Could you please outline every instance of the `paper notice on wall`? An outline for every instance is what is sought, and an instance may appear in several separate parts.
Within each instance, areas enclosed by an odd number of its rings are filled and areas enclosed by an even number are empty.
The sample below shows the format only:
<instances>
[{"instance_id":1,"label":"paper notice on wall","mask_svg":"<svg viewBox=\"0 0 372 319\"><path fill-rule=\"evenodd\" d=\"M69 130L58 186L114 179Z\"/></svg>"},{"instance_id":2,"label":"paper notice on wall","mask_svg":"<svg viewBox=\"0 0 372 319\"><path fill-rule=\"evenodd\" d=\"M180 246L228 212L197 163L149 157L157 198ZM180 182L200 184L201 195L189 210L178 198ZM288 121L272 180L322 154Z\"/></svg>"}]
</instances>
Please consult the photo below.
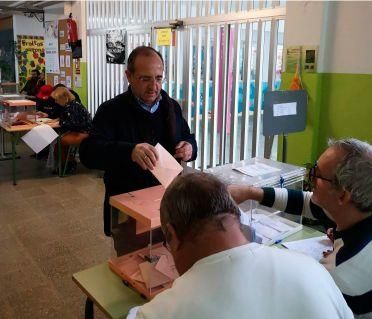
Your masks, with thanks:
<instances>
[{"instance_id":1,"label":"paper notice on wall","mask_svg":"<svg viewBox=\"0 0 372 319\"><path fill-rule=\"evenodd\" d=\"M65 71L60 71L60 77L65 77Z\"/></svg>"},{"instance_id":2,"label":"paper notice on wall","mask_svg":"<svg viewBox=\"0 0 372 319\"><path fill-rule=\"evenodd\" d=\"M54 76L53 78L53 82L54 86L58 84L59 82L59 77L58 76Z\"/></svg>"},{"instance_id":3,"label":"paper notice on wall","mask_svg":"<svg viewBox=\"0 0 372 319\"><path fill-rule=\"evenodd\" d=\"M45 35L44 39L45 55L45 69L46 73L59 74L58 46L58 21L53 21L51 22L45 22Z\"/></svg>"},{"instance_id":4,"label":"paper notice on wall","mask_svg":"<svg viewBox=\"0 0 372 319\"><path fill-rule=\"evenodd\" d=\"M291 46L286 49L286 70L284 71L292 73L296 72L296 65L300 63L301 55L301 46Z\"/></svg>"},{"instance_id":5,"label":"paper notice on wall","mask_svg":"<svg viewBox=\"0 0 372 319\"><path fill-rule=\"evenodd\" d=\"M74 86L78 88L81 88L82 86L82 84L81 75L75 75L75 81Z\"/></svg>"},{"instance_id":6,"label":"paper notice on wall","mask_svg":"<svg viewBox=\"0 0 372 319\"><path fill-rule=\"evenodd\" d=\"M64 30L60 30L59 33L59 37L62 37L60 38L64 37Z\"/></svg>"},{"instance_id":7,"label":"paper notice on wall","mask_svg":"<svg viewBox=\"0 0 372 319\"><path fill-rule=\"evenodd\" d=\"M70 55L66 55L65 58L65 64L66 68L70 68L71 66L71 64Z\"/></svg>"},{"instance_id":8,"label":"paper notice on wall","mask_svg":"<svg viewBox=\"0 0 372 319\"><path fill-rule=\"evenodd\" d=\"M65 50L65 46L62 44L60 44L60 51L64 51Z\"/></svg>"},{"instance_id":9,"label":"paper notice on wall","mask_svg":"<svg viewBox=\"0 0 372 319\"><path fill-rule=\"evenodd\" d=\"M71 46L67 43L65 43L65 51L71 52L72 50L71 51Z\"/></svg>"},{"instance_id":10,"label":"paper notice on wall","mask_svg":"<svg viewBox=\"0 0 372 319\"><path fill-rule=\"evenodd\" d=\"M72 88L71 81L71 76L66 76L66 87L71 88Z\"/></svg>"},{"instance_id":11,"label":"paper notice on wall","mask_svg":"<svg viewBox=\"0 0 372 319\"><path fill-rule=\"evenodd\" d=\"M64 55L60 55L60 67L65 67L65 56Z\"/></svg>"},{"instance_id":12,"label":"paper notice on wall","mask_svg":"<svg viewBox=\"0 0 372 319\"><path fill-rule=\"evenodd\" d=\"M289 102L291 103L287 103L273 104L273 116L275 117L292 115L296 115L297 113L297 103L295 102Z\"/></svg>"},{"instance_id":13,"label":"paper notice on wall","mask_svg":"<svg viewBox=\"0 0 372 319\"><path fill-rule=\"evenodd\" d=\"M48 125L43 124L35 127L22 137L22 140L36 153L38 153L52 142L58 137L58 134Z\"/></svg>"}]
</instances>

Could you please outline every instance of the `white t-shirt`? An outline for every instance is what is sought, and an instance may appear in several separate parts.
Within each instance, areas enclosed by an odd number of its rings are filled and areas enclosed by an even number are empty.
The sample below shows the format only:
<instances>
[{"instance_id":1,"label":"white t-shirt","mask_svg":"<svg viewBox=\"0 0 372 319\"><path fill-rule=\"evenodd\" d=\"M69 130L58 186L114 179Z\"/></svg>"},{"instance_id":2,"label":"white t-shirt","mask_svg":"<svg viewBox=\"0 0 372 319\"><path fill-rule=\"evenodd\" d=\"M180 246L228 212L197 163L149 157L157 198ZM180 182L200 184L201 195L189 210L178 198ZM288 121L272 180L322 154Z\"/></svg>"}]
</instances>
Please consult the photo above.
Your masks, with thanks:
<instances>
[{"instance_id":1,"label":"white t-shirt","mask_svg":"<svg viewBox=\"0 0 372 319\"><path fill-rule=\"evenodd\" d=\"M347 305L342 295L329 274L319 263L309 257L284 250L265 246L254 243L251 243L215 254L202 259L196 263L184 274L176 280L171 288L159 294L150 302L139 308L136 318L160 318L165 319L169 318L186 319L250 318L269 319L277 318L294 319L320 319L353 318L353 314Z\"/></svg>"}]
</instances>

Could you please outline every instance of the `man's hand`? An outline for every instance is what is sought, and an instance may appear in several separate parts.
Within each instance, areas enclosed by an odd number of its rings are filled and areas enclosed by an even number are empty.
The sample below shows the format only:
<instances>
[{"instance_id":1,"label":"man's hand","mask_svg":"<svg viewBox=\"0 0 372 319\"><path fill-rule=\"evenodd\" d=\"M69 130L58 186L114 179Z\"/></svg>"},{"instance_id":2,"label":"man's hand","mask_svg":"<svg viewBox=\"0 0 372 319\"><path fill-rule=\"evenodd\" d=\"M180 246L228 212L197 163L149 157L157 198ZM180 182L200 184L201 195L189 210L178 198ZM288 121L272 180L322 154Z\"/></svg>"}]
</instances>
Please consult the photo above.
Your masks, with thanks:
<instances>
[{"instance_id":1,"label":"man's hand","mask_svg":"<svg viewBox=\"0 0 372 319\"><path fill-rule=\"evenodd\" d=\"M154 146L151 145L147 143L140 143L142 144L137 144L133 150L131 156L132 161L136 162L137 164L141 166L141 168L145 170L149 169L150 170L154 169L154 167L159 158L158 153Z\"/></svg>"},{"instance_id":2,"label":"man's hand","mask_svg":"<svg viewBox=\"0 0 372 319\"><path fill-rule=\"evenodd\" d=\"M263 200L263 197L264 193L262 189L248 186L240 185L229 185L228 188L229 193L230 192L231 196L235 201L238 204L250 199L253 200L259 201L259 202Z\"/></svg>"},{"instance_id":3,"label":"man's hand","mask_svg":"<svg viewBox=\"0 0 372 319\"><path fill-rule=\"evenodd\" d=\"M176 145L176 149L174 157L177 159L179 159L186 162L187 161L191 159L193 150L191 144L185 141L181 141Z\"/></svg>"}]
</instances>

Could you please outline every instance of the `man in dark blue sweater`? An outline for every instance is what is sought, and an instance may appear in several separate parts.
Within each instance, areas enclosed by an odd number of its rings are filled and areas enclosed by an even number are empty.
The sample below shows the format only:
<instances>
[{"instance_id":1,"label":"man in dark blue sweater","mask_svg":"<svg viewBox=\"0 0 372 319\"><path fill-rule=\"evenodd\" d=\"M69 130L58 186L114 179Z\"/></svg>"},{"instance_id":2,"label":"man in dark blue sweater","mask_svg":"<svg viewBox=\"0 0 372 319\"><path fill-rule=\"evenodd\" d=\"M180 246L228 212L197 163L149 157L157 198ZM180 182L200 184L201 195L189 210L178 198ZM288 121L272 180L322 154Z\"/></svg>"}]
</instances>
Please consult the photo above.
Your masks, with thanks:
<instances>
[{"instance_id":1,"label":"man in dark blue sweater","mask_svg":"<svg viewBox=\"0 0 372 319\"><path fill-rule=\"evenodd\" d=\"M106 190L104 206L104 231L107 236L115 235L115 231L111 226L116 226L116 220L111 220L110 207L108 202L110 196L145 188L159 184L149 170L152 170L158 159L158 155L154 146L159 143L179 161L190 161L195 160L197 153L197 147L194 135L190 133L189 126L182 116L181 108L177 102L161 89L163 81L164 63L161 54L152 48L142 46L133 50L128 59L126 74L130 86L127 91L104 103L99 107L93 121L93 127L89 136L80 146L80 158L83 164L89 168L105 170L104 179ZM128 239L134 236L136 240L126 240L128 246L117 248L119 252L124 253L133 249L135 241L141 246L140 236L136 236L134 221L130 219L118 226ZM148 236L143 235L143 242L147 240Z\"/></svg>"}]
</instances>

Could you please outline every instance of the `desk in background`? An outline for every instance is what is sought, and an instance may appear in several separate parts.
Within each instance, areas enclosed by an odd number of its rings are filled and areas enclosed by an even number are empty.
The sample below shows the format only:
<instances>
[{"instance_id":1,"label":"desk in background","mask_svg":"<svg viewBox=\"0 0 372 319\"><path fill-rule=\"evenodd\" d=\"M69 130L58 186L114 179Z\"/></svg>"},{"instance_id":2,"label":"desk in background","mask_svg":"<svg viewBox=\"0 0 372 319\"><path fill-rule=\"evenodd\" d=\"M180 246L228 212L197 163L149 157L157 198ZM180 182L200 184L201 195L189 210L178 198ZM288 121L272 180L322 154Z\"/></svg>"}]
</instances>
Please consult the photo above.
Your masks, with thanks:
<instances>
[{"instance_id":1,"label":"desk in background","mask_svg":"<svg viewBox=\"0 0 372 319\"><path fill-rule=\"evenodd\" d=\"M18 136L20 133L24 133L30 130L38 125L38 124L19 125L15 126L8 126L0 123L1 135L1 151L2 159L12 159L12 175L13 185L17 185L16 166L16 145ZM10 133L11 138L11 142L12 150L9 157L5 153L5 149L4 132ZM49 124L53 129L59 128L59 122L52 122ZM61 162L59 157L58 162L58 166L59 176L61 173ZM60 158L60 144L58 139L59 156Z\"/></svg>"}]
</instances>

